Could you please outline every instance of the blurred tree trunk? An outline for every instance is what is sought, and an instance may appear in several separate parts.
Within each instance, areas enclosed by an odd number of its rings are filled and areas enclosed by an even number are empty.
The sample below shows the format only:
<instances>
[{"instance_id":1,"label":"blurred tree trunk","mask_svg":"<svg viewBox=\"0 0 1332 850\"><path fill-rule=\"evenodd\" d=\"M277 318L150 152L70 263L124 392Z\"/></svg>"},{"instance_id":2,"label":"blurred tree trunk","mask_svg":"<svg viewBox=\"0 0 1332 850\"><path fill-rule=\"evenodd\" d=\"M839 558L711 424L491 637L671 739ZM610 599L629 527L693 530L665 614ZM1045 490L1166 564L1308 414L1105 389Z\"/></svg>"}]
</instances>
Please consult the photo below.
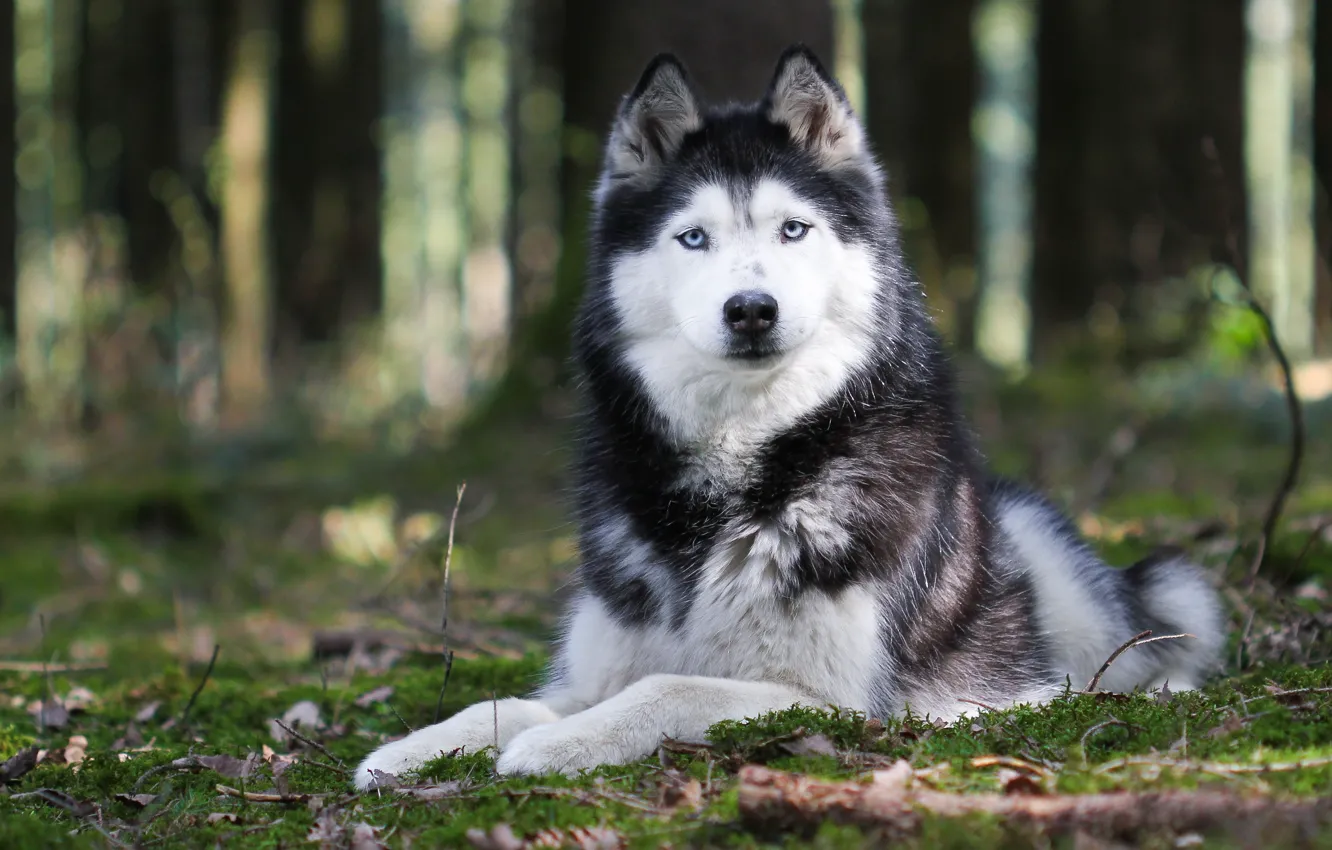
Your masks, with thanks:
<instances>
[{"instance_id":1,"label":"blurred tree trunk","mask_svg":"<svg viewBox=\"0 0 1332 850\"><path fill-rule=\"evenodd\" d=\"M562 0L517 0L513 16L513 34L510 55L513 83L509 88L512 133L511 170L514 176L514 197L510 205L509 254L514 264L511 308L515 337L521 341L526 324L548 306L554 293L556 265L560 249L560 164L561 158L563 13Z\"/></svg>"},{"instance_id":2,"label":"blurred tree trunk","mask_svg":"<svg viewBox=\"0 0 1332 850\"><path fill-rule=\"evenodd\" d=\"M1020 375L1028 366L1031 325L1029 292L1031 261L1032 164L1035 151L1036 0L982 0L976 10L974 33L981 85L972 124L978 165L976 201L979 230L975 347L990 363Z\"/></svg>"},{"instance_id":3,"label":"blurred tree trunk","mask_svg":"<svg viewBox=\"0 0 1332 850\"><path fill-rule=\"evenodd\" d=\"M0 410L7 405L10 387L15 326L15 282L17 273L15 250L16 218L15 131L15 5L14 0L0 0L0 118L10 130L0 134L0 160L8 164L4 172L7 176L0 183Z\"/></svg>"},{"instance_id":4,"label":"blurred tree trunk","mask_svg":"<svg viewBox=\"0 0 1332 850\"><path fill-rule=\"evenodd\" d=\"M213 5L194 0L174 0L172 22L173 71L172 75L175 164L173 171L159 173L157 196L169 210L177 239L167 291L174 313L174 349L172 353L177 397L183 420L203 429L213 426L220 412L222 365L221 321L218 312L219 290L218 245L210 219L208 159L209 145L213 142L219 56L213 33L222 23Z\"/></svg>"},{"instance_id":5,"label":"blurred tree trunk","mask_svg":"<svg viewBox=\"0 0 1332 850\"><path fill-rule=\"evenodd\" d=\"M864 12L862 0L832 0L834 19L834 55L830 62L834 73L843 87L853 107L861 117L861 121L866 121L868 114L866 97L865 68Z\"/></svg>"},{"instance_id":6,"label":"blurred tree trunk","mask_svg":"<svg viewBox=\"0 0 1332 850\"><path fill-rule=\"evenodd\" d=\"M179 168L174 91L175 65L172 5L165 2L121 3L124 36L122 76L118 83L128 94L123 101L122 178L121 212L126 220L130 273L140 297L169 296L175 265L172 256L180 230L170 214L172 196L163 192L162 176ZM196 6L203 0L179 0Z\"/></svg>"},{"instance_id":7,"label":"blurred tree trunk","mask_svg":"<svg viewBox=\"0 0 1332 850\"><path fill-rule=\"evenodd\" d=\"M1240 118L1241 112L1242 0L1214 0L1208 3L1161 3L1154 0L1083 0L1041 3L1039 39L1035 252L1033 290L1033 359L1040 362L1077 346L1132 359L1171 354L1188 334L1172 330L1174 349L1144 337L1160 326L1197 321L1179 302L1177 279L1211 259L1212 248L1225 237L1218 230L1219 192L1242 221L1244 201ZM1218 186L1201 148L1204 137L1214 139L1223 159L1225 181Z\"/></svg>"},{"instance_id":8,"label":"blurred tree trunk","mask_svg":"<svg viewBox=\"0 0 1332 850\"><path fill-rule=\"evenodd\" d=\"M486 3L466 4L461 98L465 124L464 190L467 226L467 243L463 267L462 290L470 391L488 388L506 364L512 306L512 273L506 240L507 214L513 199L510 168L510 91L512 66L509 57L514 0L490 0Z\"/></svg>"},{"instance_id":9,"label":"blurred tree trunk","mask_svg":"<svg viewBox=\"0 0 1332 850\"><path fill-rule=\"evenodd\" d=\"M221 193L220 245L226 296L222 335L222 394L226 417L234 424L252 421L265 407L271 394L269 353L271 337L273 272L269 225L269 168L274 61L277 50L268 0L238 0L231 62L223 101L221 138L226 170Z\"/></svg>"},{"instance_id":10,"label":"blurred tree trunk","mask_svg":"<svg viewBox=\"0 0 1332 850\"><path fill-rule=\"evenodd\" d=\"M15 21L17 117L16 124L18 195L17 278L16 282L17 358L27 404L40 421L69 423L79 414L84 345L82 322L83 284L87 260L81 230L83 169L79 158L75 118L82 5L78 0L61 0L53 3L19 0Z\"/></svg>"},{"instance_id":11,"label":"blurred tree trunk","mask_svg":"<svg viewBox=\"0 0 1332 850\"><path fill-rule=\"evenodd\" d=\"M379 155L373 147L379 84L378 62L379 12L373 5L345 0L299 0L281 5L278 27L282 42L293 47L280 56L278 74L281 104L275 116L273 183L281 189L274 199L274 228L276 240L278 347L283 358L298 358L304 344L336 342L340 331L368 318L378 304L376 257L378 197L374 175L379 169Z\"/></svg>"},{"instance_id":12,"label":"blurred tree trunk","mask_svg":"<svg viewBox=\"0 0 1332 850\"><path fill-rule=\"evenodd\" d=\"M457 1L393 0L383 6L384 111L382 145L384 186L382 246L386 383L390 386L390 400L416 398L437 409L459 410L467 390L466 331L462 313L461 262L466 238L461 199L464 148L460 115L458 42L462 20Z\"/></svg>"},{"instance_id":13,"label":"blurred tree trunk","mask_svg":"<svg viewBox=\"0 0 1332 850\"><path fill-rule=\"evenodd\" d=\"M941 330L959 347L971 346L972 302L975 292L975 216L971 114L976 88L976 68L971 34L972 0L940 4L917 0L872 0L863 4L868 122L871 135L889 170L890 191L897 208L905 251L930 299Z\"/></svg>"},{"instance_id":14,"label":"blurred tree trunk","mask_svg":"<svg viewBox=\"0 0 1332 850\"><path fill-rule=\"evenodd\" d=\"M1268 305L1277 335L1288 357L1295 362L1312 357L1314 345L1315 267L1313 215L1314 190L1313 157L1313 0L1248 0L1247 11L1245 158L1250 201L1250 283L1259 299Z\"/></svg>"},{"instance_id":15,"label":"blurred tree trunk","mask_svg":"<svg viewBox=\"0 0 1332 850\"><path fill-rule=\"evenodd\" d=\"M1325 3L1315 11L1315 35L1314 58L1315 65L1314 152L1317 229L1316 233L1317 287L1315 318L1320 349L1324 354L1332 353L1332 9Z\"/></svg>"}]
</instances>

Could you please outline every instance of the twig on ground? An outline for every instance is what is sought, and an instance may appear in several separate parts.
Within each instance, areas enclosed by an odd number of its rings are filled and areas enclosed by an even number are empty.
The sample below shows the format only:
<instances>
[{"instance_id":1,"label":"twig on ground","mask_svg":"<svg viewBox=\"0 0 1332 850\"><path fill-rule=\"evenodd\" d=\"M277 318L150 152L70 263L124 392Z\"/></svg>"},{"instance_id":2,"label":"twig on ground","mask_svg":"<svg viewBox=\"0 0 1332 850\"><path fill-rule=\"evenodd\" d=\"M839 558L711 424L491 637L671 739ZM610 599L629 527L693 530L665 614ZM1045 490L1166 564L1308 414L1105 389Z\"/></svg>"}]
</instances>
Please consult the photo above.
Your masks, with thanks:
<instances>
[{"instance_id":1,"label":"twig on ground","mask_svg":"<svg viewBox=\"0 0 1332 850\"><path fill-rule=\"evenodd\" d=\"M1086 746L1088 739L1096 733L1106 728L1113 726L1120 726L1127 727L1131 725L1111 716L1108 720L1096 724L1086 730L1080 739L1080 748L1082 751L1082 760L1085 767L1087 765Z\"/></svg>"},{"instance_id":2,"label":"twig on ground","mask_svg":"<svg viewBox=\"0 0 1332 850\"><path fill-rule=\"evenodd\" d=\"M1332 516L1324 518L1316 525L1307 538L1304 544L1287 572L1292 574L1298 571L1314 545L1325 531L1332 526Z\"/></svg>"},{"instance_id":3,"label":"twig on ground","mask_svg":"<svg viewBox=\"0 0 1332 850\"><path fill-rule=\"evenodd\" d=\"M1314 822L1332 813L1332 799L1282 799L1216 791L1111 792L1107 793L1034 795L989 793L971 794L945 792L914 786L911 766L901 761L890 770L878 772L871 783L823 781L753 765L741 769L738 800L741 818L751 827L770 830L788 827L815 827L827 822L886 827L901 835L918 832L926 813L947 818L983 814L1060 832L1082 830L1119 835L1162 831L1183 832L1204 830L1235 822L1288 823Z\"/></svg>"},{"instance_id":4,"label":"twig on ground","mask_svg":"<svg viewBox=\"0 0 1332 850\"><path fill-rule=\"evenodd\" d=\"M1248 280L1247 269L1232 216L1229 194L1225 189L1224 172L1215 140L1206 136L1202 145L1204 158L1210 163L1220 191L1218 210L1227 250L1238 281L1246 294L1247 307L1261 322L1269 349L1277 361L1283 376L1285 399L1292 429L1289 459L1284 476L1270 503L1264 519L1261 538L1247 575L1246 586L1251 588L1271 546L1285 503L1297 482L1303 458L1305 437L1302 406L1295 388L1292 367L1277 336L1270 315L1257 299Z\"/></svg>"},{"instance_id":5,"label":"twig on ground","mask_svg":"<svg viewBox=\"0 0 1332 850\"><path fill-rule=\"evenodd\" d=\"M333 754L323 745L303 735L285 723L280 719L275 719L274 722L295 739L319 751L334 762L336 766L332 765L324 765L346 773L346 771L341 760Z\"/></svg>"},{"instance_id":6,"label":"twig on ground","mask_svg":"<svg viewBox=\"0 0 1332 850\"><path fill-rule=\"evenodd\" d=\"M109 666L103 662L72 662L55 664L41 661L0 660L0 671L23 673L41 673L45 674L104 670Z\"/></svg>"},{"instance_id":7,"label":"twig on ground","mask_svg":"<svg viewBox=\"0 0 1332 850\"><path fill-rule=\"evenodd\" d=\"M1266 774L1326 767L1332 765L1332 756L1293 761L1253 764L1202 762L1144 757L1127 757L1099 765L1094 771L1100 775L1127 767L1145 767L1168 768L1176 770L1205 772L1221 776Z\"/></svg>"},{"instance_id":8,"label":"twig on ground","mask_svg":"<svg viewBox=\"0 0 1332 850\"><path fill-rule=\"evenodd\" d=\"M1053 777L1053 772L1049 767L1016 757L1000 755L987 755L973 758L970 763L973 768L998 767L1004 767L1034 774L1047 779Z\"/></svg>"},{"instance_id":9,"label":"twig on ground","mask_svg":"<svg viewBox=\"0 0 1332 850\"><path fill-rule=\"evenodd\" d=\"M132 787L130 793L134 794L138 793L148 779L158 774L177 771L201 771L208 769L193 756L189 756L176 759L168 763L155 766L141 774Z\"/></svg>"},{"instance_id":10,"label":"twig on ground","mask_svg":"<svg viewBox=\"0 0 1332 850\"><path fill-rule=\"evenodd\" d=\"M454 535L459 511L466 488L465 480L457 489L457 495L450 521L443 566L442 587L442 609L440 630L445 668L444 676L437 700L434 718L435 723L440 722L444 694L449 680L454 659L454 655L448 646L447 634L451 560L454 546Z\"/></svg>"},{"instance_id":11,"label":"twig on ground","mask_svg":"<svg viewBox=\"0 0 1332 850\"><path fill-rule=\"evenodd\" d=\"M404 719L393 705L390 700L385 700L384 703L394 715L397 720L402 723L405 728L410 732L416 731L415 728Z\"/></svg>"},{"instance_id":12,"label":"twig on ground","mask_svg":"<svg viewBox=\"0 0 1332 850\"><path fill-rule=\"evenodd\" d=\"M211 677L220 649L220 644L215 644L207 667L198 685L192 694L179 719L179 726L184 727L195 704L197 699Z\"/></svg>"},{"instance_id":13,"label":"twig on ground","mask_svg":"<svg viewBox=\"0 0 1332 850\"><path fill-rule=\"evenodd\" d=\"M215 786L217 791L226 796L242 799L248 802L263 803L307 803L314 795L304 793L282 794L247 792L225 785L219 784Z\"/></svg>"},{"instance_id":14,"label":"twig on ground","mask_svg":"<svg viewBox=\"0 0 1332 850\"><path fill-rule=\"evenodd\" d=\"M1193 638L1197 636L1187 633L1151 637L1153 631L1145 630L1124 643L1111 654L1090 681L1084 690L1084 693L1093 693L1099 684L1102 677L1122 653L1134 647L1159 641L1186 638Z\"/></svg>"}]
</instances>

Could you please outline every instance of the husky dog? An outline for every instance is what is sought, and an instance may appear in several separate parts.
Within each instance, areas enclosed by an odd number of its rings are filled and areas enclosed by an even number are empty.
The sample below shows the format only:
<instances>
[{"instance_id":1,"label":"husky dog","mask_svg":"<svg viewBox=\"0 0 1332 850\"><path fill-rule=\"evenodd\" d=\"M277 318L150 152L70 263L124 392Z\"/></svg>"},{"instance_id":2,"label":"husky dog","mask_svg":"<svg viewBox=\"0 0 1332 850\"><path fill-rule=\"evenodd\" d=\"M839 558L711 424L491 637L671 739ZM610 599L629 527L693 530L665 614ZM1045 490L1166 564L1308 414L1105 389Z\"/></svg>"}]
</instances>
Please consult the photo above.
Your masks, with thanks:
<instances>
[{"instance_id":1,"label":"husky dog","mask_svg":"<svg viewBox=\"0 0 1332 850\"><path fill-rule=\"evenodd\" d=\"M781 56L765 96L758 103L705 109L682 64L670 54L656 57L618 110L596 190L587 285L574 335L586 399L576 476L580 585L554 650L547 683L531 698L482 703L376 750L361 765L354 782L372 788L378 771L397 775L441 754L496 745L501 774L566 773L648 757L666 736L702 742L710 725L801 705L843 707L882 717L905 712L955 719L973 707L1038 703L1086 683L1115 649L1141 630L1194 636L1140 646L1121 656L1100 681L1105 689L1194 688L1216 664L1224 634L1222 610L1204 574L1175 555L1161 555L1120 571L1105 566L1057 509L1038 495L988 477L958 410L949 364L901 251L880 168L841 87L808 49L796 44Z\"/></svg>"}]
</instances>

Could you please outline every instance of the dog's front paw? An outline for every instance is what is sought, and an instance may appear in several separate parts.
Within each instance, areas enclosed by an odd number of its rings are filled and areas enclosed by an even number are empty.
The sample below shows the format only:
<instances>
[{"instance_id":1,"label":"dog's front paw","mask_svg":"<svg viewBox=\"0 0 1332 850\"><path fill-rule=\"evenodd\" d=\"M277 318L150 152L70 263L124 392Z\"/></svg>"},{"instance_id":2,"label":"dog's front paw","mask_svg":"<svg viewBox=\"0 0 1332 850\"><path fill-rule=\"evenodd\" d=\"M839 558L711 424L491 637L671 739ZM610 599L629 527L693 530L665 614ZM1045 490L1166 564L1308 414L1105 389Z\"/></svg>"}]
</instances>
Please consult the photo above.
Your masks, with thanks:
<instances>
[{"instance_id":1,"label":"dog's front paw","mask_svg":"<svg viewBox=\"0 0 1332 850\"><path fill-rule=\"evenodd\" d=\"M497 744L501 747L521 731L542 724L557 721L560 717L552 709L538 702L516 699L476 704L465 709L446 721L413 732L402 739L385 744L374 751L358 766L353 781L358 790L370 790L379 784L381 773L396 777L417 769L430 760L460 750L470 754Z\"/></svg>"},{"instance_id":2,"label":"dog's front paw","mask_svg":"<svg viewBox=\"0 0 1332 850\"><path fill-rule=\"evenodd\" d=\"M504 747L496 764L497 771L504 775L539 775L557 773L572 776L583 770L611 764L624 764L650 755L650 747L635 746L635 742L625 740L611 727L605 728L576 717L530 729L518 735Z\"/></svg>"}]
</instances>

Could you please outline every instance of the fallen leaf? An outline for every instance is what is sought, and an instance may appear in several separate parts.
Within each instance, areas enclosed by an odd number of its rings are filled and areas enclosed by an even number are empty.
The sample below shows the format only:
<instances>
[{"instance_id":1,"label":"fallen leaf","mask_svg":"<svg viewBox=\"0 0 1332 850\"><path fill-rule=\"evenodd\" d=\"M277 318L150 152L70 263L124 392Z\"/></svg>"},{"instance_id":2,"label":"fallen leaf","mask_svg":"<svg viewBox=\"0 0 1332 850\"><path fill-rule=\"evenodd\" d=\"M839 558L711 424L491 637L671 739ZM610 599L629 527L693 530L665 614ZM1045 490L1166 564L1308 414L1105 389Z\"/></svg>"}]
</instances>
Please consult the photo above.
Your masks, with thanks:
<instances>
[{"instance_id":1,"label":"fallen leaf","mask_svg":"<svg viewBox=\"0 0 1332 850\"><path fill-rule=\"evenodd\" d=\"M350 845L351 850L381 850L381 848L387 848L387 844L378 838L377 834L378 828L362 821L352 827Z\"/></svg>"},{"instance_id":2,"label":"fallen leaf","mask_svg":"<svg viewBox=\"0 0 1332 850\"><path fill-rule=\"evenodd\" d=\"M319 842L322 847L332 848L341 845L344 833L343 827L336 820L337 808L327 808L320 811L306 837L307 842Z\"/></svg>"},{"instance_id":3,"label":"fallen leaf","mask_svg":"<svg viewBox=\"0 0 1332 850\"><path fill-rule=\"evenodd\" d=\"M96 703L97 697L92 691L82 686L74 686L61 701L69 712L83 712Z\"/></svg>"},{"instance_id":4,"label":"fallen leaf","mask_svg":"<svg viewBox=\"0 0 1332 850\"><path fill-rule=\"evenodd\" d=\"M38 799L54 807L66 810L76 817L81 818L94 814L98 811L98 806L90 801L78 799L61 790L49 788L41 788L33 791L10 795L10 800Z\"/></svg>"},{"instance_id":5,"label":"fallen leaf","mask_svg":"<svg viewBox=\"0 0 1332 850\"><path fill-rule=\"evenodd\" d=\"M308 731L317 730L321 724L320 710L317 704L308 700L296 703L282 715L281 720L283 724L295 731L304 734ZM270 737L282 744L292 739L291 735L275 720L269 720Z\"/></svg>"},{"instance_id":6,"label":"fallen leaf","mask_svg":"<svg viewBox=\"0 0 1332 850\"><path fill-rule=\"evenodd\" d=\"M1027 773L1009 768L1001 768L996 772L996 777L1004 793L1011 795L1041 795L1046 793L1045 789L1037 780Z\"/></svg>"},{"instance_id":7,"label":"fallen leaf","mask_svg":"<svg viewBox=\"0 0 1332 850\"><path fill-rule=\"evenodd\" d=\"M259 755L252 753L244 760L228 755L222 755L200 756L195 759L198 763L226 778L248 778L253 772L259 761Z\"/></svg>"},{"instance_id":8,"label":"fallen leaf","mask_svg":"<svg viewBox=\"0 0 1332 850\"><path fill-rule=\"evenodd\" d=\"M358 707L367 708L375 704L385 702L394 694L394 688L390 685L384 685L363 694L356 699L354 704Z\"/></svg>"},{"instance_id":9,"label":"fallen leaf","mask_svg":"<svg viewBox=\"0 0 1332 850\"><path fill-rule=\"evenodd\" d=\"M676 781L662 786L661 805L666 808L675 808L679 807L695 810L701 806L702 798L702 785L697 779L691 778L685 782Z\"/></svg>"},{"instance_id":10,"label":"fallen leaf","mask_svg":"<svg viewBox=\"0 0 1332 850\"><path fill-rule=\"evenodd\" d=\"M1245 725L1245 720L1238 714L1231 714L1221 723L1207 732L1206 737L1210 739L1214 739L1226 736L1242 730Z\"/></svg>"},{"instance_id":11,"label":"fallen leaf","mask_svg":"<svg viewBox=\"0 0 1332 850\"><path fill-rule=\"evenodd\" d=\"M904 789L914 776L914 771L909 762L904 759L900 759L887 769L874 771L872 775L872 783L877 786L895 789Z\"/></svg>"},{"instance_id":12,"label":"fallen leaf","mask_svg":"<svg viewBox=\"0 0 1332 850\"><path fill-rule=\"evenodd\" d=\"M215 812L209 814L206 820L208 824L215 824L221 822L232 824L238 824L240 819L236 814L227 812Z\"/></svg>"},{"instance_id":13,"label":"fallen leaf","mask_svg":"<svg viewBox=\"0 0 1332 850\"><path fill-rule=\"evenodd\" d=\"M1174 694L1169 688L1168 680L1167 682L1163 683L1161 688L1154 700L1159 704L1168 704L1173 698Z\"/></svg>"},{"instance_id":14,"label":"fallen leaf","mask_svg":"<svg viewBox=\"0 0 1332 850\"><path fill-rule=\"evenodd\" d=\"M68 765L76 766L85 760L88 744L87 737L80 735L75 735L70 738L64 752L64 760Z\"/></svg>"},{"instance_id":15,"label":"fallen leaf","mask_svg":"<svg viewBox=\"0 0 1332 850\"><path fill-rule=\"evenodd\" d=\"M138 794L118 793L113 796L118 801L124 803L134 808L141 809L145 808L158 798L156 794Z\"/></svg>"},{"instance_id":16,"label":"fallen leaf","mask_svg":"<svg viewBox=\"0 0 1332 850\"><path fill-rule=\"evenodd\" d=\"M28 713L36 718L38 725L43 728L54 729L62 729L69 724L69 711L57 701L53 702L38 700L28 706Z\"/></svg>"},{"instance_id":17,"label":"fallen leaf","mask_svg":"<svg viewBox=\"0 0 1332 850\"><path fill-rule=\"evenodd\" d=\"M113 743L111 748L114 750L120 750L138 747L142 746L144 742L143 736L135 722L130 722L127 727L124 734Z\"/></svg>"},{"instance_id":18,"label":"fallen leaf","mask_svg":"<svg viewBox=\"0 0 1332 850\"><path fill-rule=\"evenodd\" d=\"M152 720L161 705L161 701L152 701L143 706L134 716L134 720L138 723L146 723Z\"/></svg>"},{"instance_id":19,"label":"fallen leaf","mask_svg":"<svg viewBox=\"0 0 1332 850\"><path fill-rule=\"evenodd\" d=\"M579 850L616 850L625 846L625 838L614 830L603 827L572 827L567 830L549 829L539 831L529 840L523 843L524 848L554 848L573 847Z\"/></svg>"},{"instance_id":20,"label":"fallen leaf","mask_svg":"<svg viewBox=\"0 0 1332 850\"><path fill-rule=\"evenodd\" d=\"M399 787L400 783L395 775L377 770L371 770L372 782L371 790L381 789L385 790Z\"/></svg>"},{"instance_id":21,"label":"fallen leaf","mask_svg":"<svg viewBox=\"0 0 1332 850\"><path fill-rule=\"evenodd\" d=\"M463 782L456 780L446 782L421 785L399 787L398 792L402 794L412 796L424 801L431 801L445 799L455 796L463 790Z\"/></svg>"},{"instance_id":22,"label":"fallen leaf","mask_svg":"<svg viewBox=\"0 0 1332 850\"><path fill-rule=\"evenodd\" d=\"M488 832L478 828L471 828L467 830L466 835L469 842L479 850L524 850L524 842L515 835L509 825L502 823L496 825Z\"/></svg>"},{"instance_id":23,"label":"fallen leaf","mask_svg":"<svg viewBox=\"0 0 1332 850\"><path fill-rule=\"evenodd\" d=\"M32 770L37 764L40 751L38 747L34 746L22 750L0 764L0 785L17 780Z\"/></svg>"},{"instance_id":24,"label":"fallen leaf","mask_svg":"<svg viewBox=\"0 0 1332 850\"><path fill-rule=\"evenodd\" d=\"M837 752L835 747L829 738L822 734L803 737L791 741L783 742L780 746L793 756L836 756Z\"/></svg>"}]
</instances>

